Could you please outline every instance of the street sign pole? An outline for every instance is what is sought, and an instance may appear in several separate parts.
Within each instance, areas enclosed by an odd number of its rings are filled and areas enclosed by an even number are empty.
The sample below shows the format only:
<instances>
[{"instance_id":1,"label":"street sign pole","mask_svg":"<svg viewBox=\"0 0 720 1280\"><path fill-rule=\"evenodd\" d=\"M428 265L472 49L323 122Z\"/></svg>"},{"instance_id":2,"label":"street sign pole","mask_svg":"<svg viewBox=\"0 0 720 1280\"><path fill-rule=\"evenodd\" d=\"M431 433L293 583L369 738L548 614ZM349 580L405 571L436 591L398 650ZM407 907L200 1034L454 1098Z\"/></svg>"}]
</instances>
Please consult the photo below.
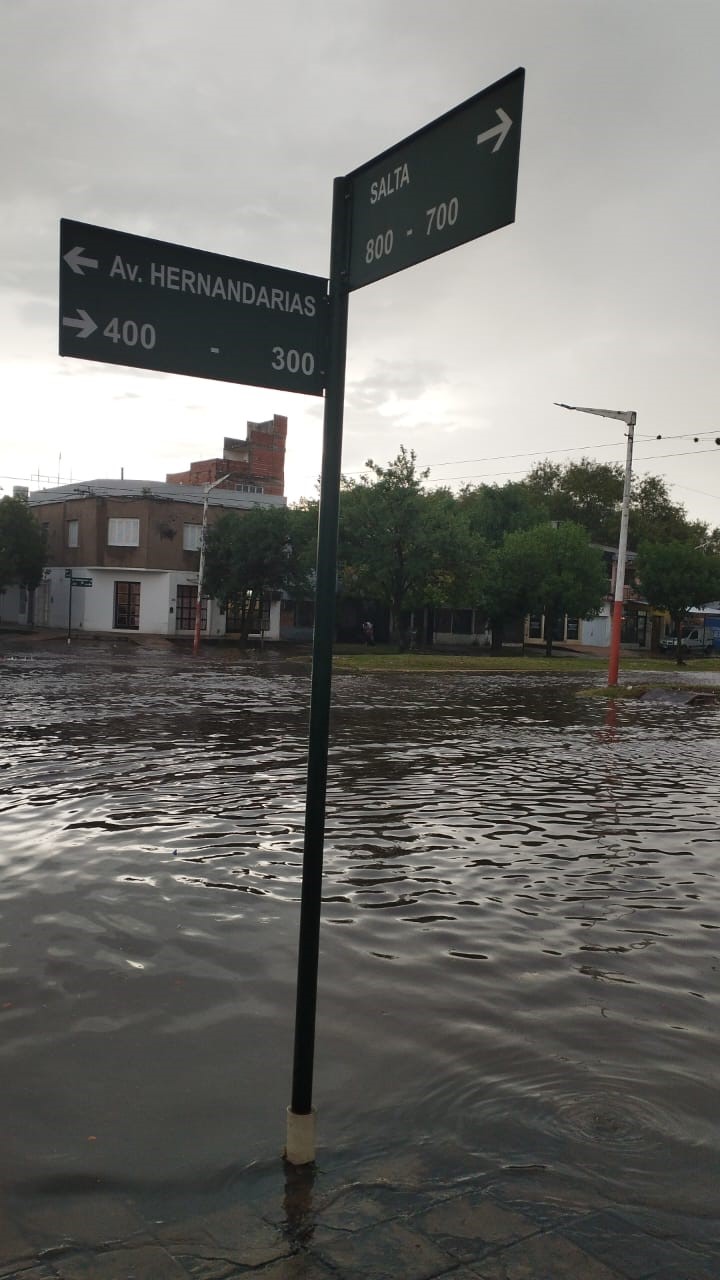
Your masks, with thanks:
<instances>
[{"instance_id":1,"label":"street sign pole","mask_svg":"<svg viewBox=\"0 0 720 1280\"><path fill-rule=\"evenodd\" d=\"M333 645L335 612L338 520L349 292L514 221L524 72L519 70L353 173L334 180L329 299L329 354L327 367L316 581L314 633L292 1090L291 1104L288 1108L285 1157L291 1165L307 1165L315 1160L315 1116L312 1098Z\"/></svg>"},{"instance_id":2,"label":"street sign pole","mask_svg":"<svg viewBox=\"0 0 720 1280\"><path fill-rule=\"evenodd\" d=\"M68 617L67 645L70 645L71 641L71 630L72 608L72 601L73 579L70 575L69 582L69 594Z\"/></svg>"},{"instance_id":3,"label":"street sign pole","mask_svg":"<svg viewBox=\"0 0 720 1280\"><path fill-rule=\"evenodd\" d=\"M286 1159L295 1166L315 1160L315 1120L312 1097L327 776L333 642L334 638L340 482L348 315L347 263L349 247L350 200L347 179L339 178L334 181L331 246L330 283L329 352L324 414L323 445L316 573L316 591L302 881L292 1091L291 1105L287 1110Z\"/></svg>"}]
</instances>

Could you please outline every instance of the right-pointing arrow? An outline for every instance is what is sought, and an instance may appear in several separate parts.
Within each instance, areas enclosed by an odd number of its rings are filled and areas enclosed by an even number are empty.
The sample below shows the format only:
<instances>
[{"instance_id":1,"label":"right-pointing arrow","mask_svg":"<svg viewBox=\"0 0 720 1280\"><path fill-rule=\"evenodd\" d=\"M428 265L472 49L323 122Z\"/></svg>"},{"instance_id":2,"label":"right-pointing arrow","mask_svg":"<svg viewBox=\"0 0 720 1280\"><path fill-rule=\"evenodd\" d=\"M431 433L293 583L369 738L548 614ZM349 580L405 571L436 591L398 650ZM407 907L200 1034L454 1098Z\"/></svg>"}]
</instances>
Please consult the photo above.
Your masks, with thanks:
<instances>
[{"instance_id":1,"label":"right-pointing arrow","mask_svg":"<svg viewBox=\"0 0 720 1280\"><path fill-rule=\"evenodd\" d=\"M500 120L499 124L478 135L476 140L477 144L482 144L494 138L497 139L492 149L493 153L497 151L504 141L512 125L512 120L502 108L498 106L496 113Z\"/></svg>"},{"instance_id":2,"label":"right-pointing arrow","mask_svg":"<svg viewBox=\"0 0 720 1280\"><path fill-rule=\"evenodd\" d=\"M76 329L78 330L76 337L86 339L99 328L86 311L81 308L77 308L78 319L63 316L62 321L63 326Z\"/></svg>"},{"instance_id":3,"label":"right-pointing arrow","mask_svg":"<svg viewBox=\"0 0 720 1280\"><path fill-rule=\"evenodd\" d=\"M76 245L63 256L65 261L74 273L84 275L85 273L83 268L98 268L99 264L98 260L93 258L83 257L84 249Z\"/></svg>"}]
</instances>

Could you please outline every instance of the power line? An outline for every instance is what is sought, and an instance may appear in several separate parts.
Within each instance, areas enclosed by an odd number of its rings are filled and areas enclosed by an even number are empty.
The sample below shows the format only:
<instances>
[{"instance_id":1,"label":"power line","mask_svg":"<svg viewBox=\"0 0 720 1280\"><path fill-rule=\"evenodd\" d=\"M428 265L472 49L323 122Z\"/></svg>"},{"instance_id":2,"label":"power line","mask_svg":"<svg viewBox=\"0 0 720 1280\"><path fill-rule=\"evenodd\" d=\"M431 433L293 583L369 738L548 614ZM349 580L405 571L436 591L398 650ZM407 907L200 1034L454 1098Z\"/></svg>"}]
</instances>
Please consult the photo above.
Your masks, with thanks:
<instances>
[{"instance_id":1,"label":"power line","mask_svg":"<svg viewBox=\"0 0 720 1280\"><path fill-rule=\"evenodd\" d=\"M514 454L504 455L497 455L478 458L454 460L432 464L428 464L430 469L451 465L461 465L506 460L525 457L544 456L561 453L583 452L587 449L594 449L616 447L617 441L581 446L572 446L550 450L526 451Z\"/></svg>"},{"instance_id":2,"label":"power line","mask_svg":"<svg viewBox=\"0 0 720 1280\"><path fill-rule=\"evenodd\" d=\"M678 458L688 456L695 456L699 453L715 452L715 449L706 449L703 450L678 451L666 454L642 456L635 461L652 462L666 458ZM430 478L429 483L449 483L483 478L483 472L474 474L440 478ZM504 476L519 475L526 475L526 468L502 470L485 477L485 479L493 479ZM478 462L503 460L503 455L496 458L477 459ZM515 457L530 456L531 455L507 455L508 459ZM567 452L567 450L556 450L551 452ZM710 497L716 496L707 494ZM598 446L588 446L593 448Z\"/></svg>"},{"instance_id":3,"label":"power line","mask_svg":"<svg viewBox=\"0 0 720 1280\"><path fill-rule=\"evenodd\" d=\"M53 481L57 484L59 479L59 483L72 483L72 477L58 477L56 473L52 475L41 474L36 472L29 477L25 476L0 475L0 479L5 479L16 482L27 484L38 483L42 480L47 481Z\"/></svg>"},{"instance_id":4,"label":"power line","mask_svg":"<svg viewBox=\"0 0 720 1280\"><path fill-rule=\"evenodd\" d=\"M546 457L558 454L584 454L590 450L620 447L622 441L618 440L571 446L553 449L544 449L500 455L491 455L466 459L453 459L436 463L428 463L426 469L431 471L442 467L485 463L523 458ZM644 443L650 443L659 440L670 440L693 439L697 441L704 436L712 436L717 428L693 435L686 432L669 436L660 435L656 436L649 435L637 436ZM656 455L660 457L677 456L686 456L698 452L710 452L714 450L692 451L687 454L683 453ZM362 474L364 468L344 471L345 476ZM500 475L520 473L508 471L496 473ZM466 477L449 477L450 480L462 479Z\"/></svg>"}]
</instances>

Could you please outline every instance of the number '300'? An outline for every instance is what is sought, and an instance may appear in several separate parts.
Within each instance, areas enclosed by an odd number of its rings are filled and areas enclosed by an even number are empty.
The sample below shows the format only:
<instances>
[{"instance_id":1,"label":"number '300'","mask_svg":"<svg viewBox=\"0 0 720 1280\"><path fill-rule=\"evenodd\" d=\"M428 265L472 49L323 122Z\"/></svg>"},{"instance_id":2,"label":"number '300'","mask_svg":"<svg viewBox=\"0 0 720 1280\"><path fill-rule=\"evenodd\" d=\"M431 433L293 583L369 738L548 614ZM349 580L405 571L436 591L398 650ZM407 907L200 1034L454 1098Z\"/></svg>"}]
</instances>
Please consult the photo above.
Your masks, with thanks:
<instances>
[{"instance_id":1,"label":"number '300'","mask_svg":"<svg viewBox=\"0 0 720 1280\"><path fill-rule=\"evenodd\" d=\"M275 346L272 351L273 358L272 363L272 369L279 371L286 371L292 374L301 373L308 376L313 374L315 367L315 359L313 354L309 352L302 353L295 349L285 349L279 346Z\"/></svg>"}]
</instances>

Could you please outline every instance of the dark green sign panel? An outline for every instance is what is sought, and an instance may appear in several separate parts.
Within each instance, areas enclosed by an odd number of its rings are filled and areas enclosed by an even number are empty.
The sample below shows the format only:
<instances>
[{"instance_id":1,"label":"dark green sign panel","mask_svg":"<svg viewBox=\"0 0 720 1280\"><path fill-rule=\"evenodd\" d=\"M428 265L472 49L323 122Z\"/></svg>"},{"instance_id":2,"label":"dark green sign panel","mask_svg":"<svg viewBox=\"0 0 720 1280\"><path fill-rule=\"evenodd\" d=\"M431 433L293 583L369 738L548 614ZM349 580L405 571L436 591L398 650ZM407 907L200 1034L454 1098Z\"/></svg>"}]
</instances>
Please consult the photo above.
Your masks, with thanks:
<instances>
[{"instance_id":1,"label":"dark green sign panel","mask_svg":"<svg viewBox=\"0 0 720 1280\"><path fill-rule=\"evenodd\" d=\"M352 208L349 289L356 289L513 222L515 210L525 69L520 68L349 175Z\"/></svg>"},{"instance_id":2,"label":"dark green sign panel","mask_svg":"<svg viewBox=\"0 0 720 1280\"><path fill-rule=\"evenodd\" d=\"M63 219L61 224L59 352L65 356L322 396L326 378L327 322L327 283L325 279Z\"/></svg>"}]
</instances>

